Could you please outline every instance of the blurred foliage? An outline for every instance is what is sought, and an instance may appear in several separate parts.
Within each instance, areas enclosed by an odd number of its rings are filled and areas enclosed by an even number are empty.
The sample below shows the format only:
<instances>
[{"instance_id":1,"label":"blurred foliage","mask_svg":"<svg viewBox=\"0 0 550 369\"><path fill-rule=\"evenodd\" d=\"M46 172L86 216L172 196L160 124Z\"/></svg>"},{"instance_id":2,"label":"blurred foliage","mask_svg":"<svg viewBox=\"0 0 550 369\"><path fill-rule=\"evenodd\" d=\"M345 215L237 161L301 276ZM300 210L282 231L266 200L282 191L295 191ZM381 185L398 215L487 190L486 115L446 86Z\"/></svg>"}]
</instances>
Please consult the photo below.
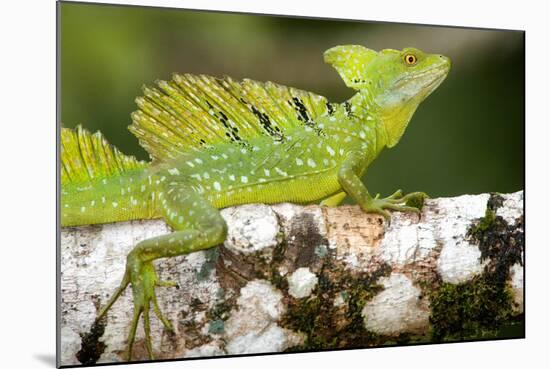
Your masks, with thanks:
<instances>
[{"instance_id":1,"label":"blurred foliage","mask_svg":"<svg viewBox=\"0 0 550 369\"><path fill-rule=\"evenodd\" d=\"M320 93L339 103L354 93L345 87L335 71L323 63L322 51L338 44L360 44L375 49L412 47L449 56L454 63L449 77L418 109L402 141L394 149L384 151L371 167L365 181L373 193L382 192L385 196L398 187L407 191L422 190L434 197L493 191L508 192L521 190L524 182L524 32L486 30L401 24L326 20L150 8L70 3L59 3L60 10L61 118L63 125L69 127L81 124L92 131L101 130L109 140L124 152L145 160L148 156L126 128L130 123L130 113L137 108L133 100L141 94L141 85L154 83L155 79L169 79L172 73L203 73L216 76L229 75L237 79L250 78L262 81L268 80Z\"/></svg>"}]
</instances>

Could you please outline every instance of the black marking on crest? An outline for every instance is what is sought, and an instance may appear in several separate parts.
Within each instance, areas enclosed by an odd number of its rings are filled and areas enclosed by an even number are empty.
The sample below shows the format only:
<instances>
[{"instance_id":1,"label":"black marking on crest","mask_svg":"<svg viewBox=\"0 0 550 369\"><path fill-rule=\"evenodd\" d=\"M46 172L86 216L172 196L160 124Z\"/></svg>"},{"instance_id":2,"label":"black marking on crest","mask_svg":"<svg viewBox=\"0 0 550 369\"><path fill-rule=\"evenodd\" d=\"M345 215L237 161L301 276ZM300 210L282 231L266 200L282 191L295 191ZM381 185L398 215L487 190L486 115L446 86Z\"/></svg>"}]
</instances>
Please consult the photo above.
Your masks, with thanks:
<instances>
[{"instance_id":1,"label":"black marking on crest","mask_svg":"<svg viewBox=\"0 0 550 369\"><path fill-rule=\"evenodd\" d=\"M297 119L301 121L305 124L308 125L312 125L313 123L311 119L308 114L307 110L303 102L300 98L296 97L292 97L292 102L289 102L290 104L294 109L297 113Z\"/></svg>"},{"instance_id":2,"label":"black marking on crest","mask_svg":"<svg viewBox=\"0 0 550 369\"><path fill-rule=\"evenodd\" d=\"M355 117L351 109L351 105L348 101L344 102L345 113L347 117Z\"/></svg>"},{"instance_id":3,"label":"black marking on crest","mask_svg":"<svg viewBox=\"0 0 550 369\"><path fill-rule=\"evenodd\" d=\"M288 100L287 102L297 113L297 119L302 122L303 122L305 126L313 129L315 133L319 136L327 136L321 128L317 127L315 121L312 120L308 114L307 108L305 106L303 102L300 98L296 97L292 97L292 100ZM327 103L327 109L329 104Z\"/></svg>"},{"instance_id":4,"label":"black marking on crest","mask_svg":"<svg viewBox=\"0 0 550 369\"><path fill-rule=\"evenodd\" d=\"M326 102L326 107L329 115L333 115L334 113L334 108L332 104L328 102Z\"/></svg>"},{"instance_id":5,"label":"black marking on crest","mask_svg":"<svg viewBox=\"0 0 550 369\"><path fill-rule=\"evenodd\" d=\"M281 141L284 139L284 135L282 134L280 129L278 126L274 126L271 121L267 114L260 111L253 105L249 104L252 112L258 119L260 124L265 131L277 141Z\"/></svg>"},{"instance_id":6,"label":"black marking on crest","mask_svg":"<svg viewBox=\"0 0 550 369\"><path fill-rule=\"evenodd\" d=\"M239 131L238 127L230 124L229 119L223 111L219 110L216 115L215 111L212 115L221 122L225 129L225 136L229 138L231 142L239 145L244 147L248 147L250 145L239 135ZM214 107L208 102L210 101L206 100L205 101L208 107L214 112ZM204 140L201 140L201 145L205 144Z\"/></svg>"}]
</instances>

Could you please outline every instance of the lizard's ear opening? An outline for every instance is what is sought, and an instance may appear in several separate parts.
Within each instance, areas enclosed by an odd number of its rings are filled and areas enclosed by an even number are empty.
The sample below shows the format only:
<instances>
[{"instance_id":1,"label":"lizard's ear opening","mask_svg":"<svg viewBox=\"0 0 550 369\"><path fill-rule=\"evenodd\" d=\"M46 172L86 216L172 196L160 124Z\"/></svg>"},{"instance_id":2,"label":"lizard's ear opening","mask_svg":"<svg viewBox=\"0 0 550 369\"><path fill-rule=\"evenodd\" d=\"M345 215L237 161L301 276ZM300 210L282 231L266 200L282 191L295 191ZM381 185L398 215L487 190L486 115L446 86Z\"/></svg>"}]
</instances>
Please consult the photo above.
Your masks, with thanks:
<instances>
[{"instance_id":1,"label":"lizard's ear opening","mask_svg":"<svg viewBox=\"0 0 550 369\"><path fill-rule=\"evenodd\" d=\"M366 79L366 72L367 66L379 53L359 45L343 45L341 46L337 46L327 50L324 53L324 61L332 66L336 69L347 86L354 89L359 90L366 87L369 83Z\"/></svg>"}]
</instances>

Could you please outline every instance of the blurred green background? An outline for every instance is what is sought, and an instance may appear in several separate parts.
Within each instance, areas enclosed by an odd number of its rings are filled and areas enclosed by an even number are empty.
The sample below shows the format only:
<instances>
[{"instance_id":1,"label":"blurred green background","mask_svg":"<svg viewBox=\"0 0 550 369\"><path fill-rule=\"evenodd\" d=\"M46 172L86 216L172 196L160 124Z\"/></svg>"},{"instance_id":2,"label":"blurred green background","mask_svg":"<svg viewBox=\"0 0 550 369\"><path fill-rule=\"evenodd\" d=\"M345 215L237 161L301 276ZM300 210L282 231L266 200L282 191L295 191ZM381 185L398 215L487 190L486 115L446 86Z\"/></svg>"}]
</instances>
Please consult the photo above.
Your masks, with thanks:
<instances>
[{"instance_id":1,"label":"blurred green background","mask_svg":"<svg viewBox=\"0 0 550 369\"><path fill-rule=\"evenodd\" d=\"M493 191L510 192L524 188L524 33L520 32L420 26L403 24L340 21L148 8L69 3L60 3L61 121L66 128L81 124L92 131L101 130L109 140L124 152L147 160L147 155L126 127L130 124L130 113L137 108L133 100L141 94L141 86L159 79L169 79L173 72L196 73L271 81L319 93L338 103L349 98L353 92L345 86L335 71L323 62L322 51L339 44L359 44L374 49L416 47L428 52L445 54L453 60L453 67L447 79L418 109L400 143L393 149L384 151L371 167L365 181L372 193L380 192L386 196L398 187L406 191L423 190L433 197Z\"/></svg>"}]
</instances>

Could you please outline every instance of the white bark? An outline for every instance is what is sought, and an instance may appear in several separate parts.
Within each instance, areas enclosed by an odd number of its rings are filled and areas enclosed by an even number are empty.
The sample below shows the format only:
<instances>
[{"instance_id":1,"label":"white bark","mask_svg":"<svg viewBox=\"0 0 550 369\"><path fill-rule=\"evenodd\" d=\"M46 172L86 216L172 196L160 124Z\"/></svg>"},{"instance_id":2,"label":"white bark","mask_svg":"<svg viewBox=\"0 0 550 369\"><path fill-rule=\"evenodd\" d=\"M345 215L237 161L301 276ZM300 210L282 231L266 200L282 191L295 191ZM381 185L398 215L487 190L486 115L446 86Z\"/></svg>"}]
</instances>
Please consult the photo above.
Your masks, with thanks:
<instances>
[{"instance_id":1,"label":"white bark","mask_svg":"<svg viewBox=\"0 0 550 369\"><path fill-rule=\"evenodd\" d=\"M157 294L160 306L176 329L176 335L168 334L156 318L151 319L153 346L157 358L174 358L283 351L305 342L305 333L287 328L289 306L311 300L319 288L319 274L323 263L331 262L339 271L334 279L370 273L386 263L391 270L375 282L384 287L363 305L361 312L366 330L390 337L404 333L425 334L430 330L430 299L420 298L423 289L435 280L454 284L466 282L483 272L485 264L480 261L481 251L466 234L470 226L485 215L489 194L427 200L420 218L416 214L393 213L389 227L380 216L363 213L357 206L343 206L336 208L306 207L289 204L265 205L247 205L223 210L222 214L228 223L229 233L226 243L219 251L219 260L213 260L213 251L202 251L189 255L156 261L161 279L177 281L180 288L159 288ZM99 306L104 303L117 287L124 272L126 255L139 240L171 232L162 220L129 222L61 229L61 365L79 364L76 354L82 347L81 335L90 332ZM109 311L104 333L100 339L106 346L98 362L121 361L132 313L131 293L127 290ZM523 213L523 191L503 196L505 201L496 213L512 225ZM509 286L513 292L518 314L523 308L523 266L517 264L511 267ZM329 298L336 311L347 308L346 291L342 290L332 296L316 296L322 299ZM134 359L147 359L143 341L144 333L140 324L137 334ZM273 272L278 272L282 284L273 282Z\"/></svg>"}]
</instances>

